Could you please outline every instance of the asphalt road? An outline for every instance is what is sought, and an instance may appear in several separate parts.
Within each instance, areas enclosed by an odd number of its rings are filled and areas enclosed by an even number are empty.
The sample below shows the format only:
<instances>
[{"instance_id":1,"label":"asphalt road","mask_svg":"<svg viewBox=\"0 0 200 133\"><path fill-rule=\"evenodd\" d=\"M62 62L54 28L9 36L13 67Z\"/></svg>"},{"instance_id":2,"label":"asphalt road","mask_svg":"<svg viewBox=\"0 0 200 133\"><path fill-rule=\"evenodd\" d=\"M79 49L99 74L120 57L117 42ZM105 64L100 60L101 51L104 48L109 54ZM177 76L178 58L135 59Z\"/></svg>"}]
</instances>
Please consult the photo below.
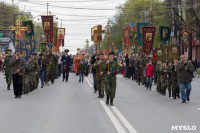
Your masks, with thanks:
<instances>
[{"instance_id":1,"label":"asphalt road","mask_svg":"<svg viewBox=\"0 0 200 133\"><path fill-rule=\"evenodd\" d=\"M21 99L15 99L12 91L6 90L6 84L1 73L0 76L0 133L171 133L200 133L200 88L199 90L200 82L200 78L195 78L192 85L191 101L183 105L180 100L174 100L166 96L162 96L155 91L155 84L152 91L146 90L143 86L139 86L130 80L125 79L120 75L117 76L117 88L116 97L114 100L115 107L105 106L105 99L97 99L97 94L93 94L92 81L92 76L85 78L83 83L78 83L78 77L73 74L70 74L70 78L68 83L62 82L62 78L57 79L54 84L44 88L39 88L33 92L27 95L23 95ZM192 128L196 127L196 130L172 130L172 126L188 126Z\"/></svg>"}]
</instances>

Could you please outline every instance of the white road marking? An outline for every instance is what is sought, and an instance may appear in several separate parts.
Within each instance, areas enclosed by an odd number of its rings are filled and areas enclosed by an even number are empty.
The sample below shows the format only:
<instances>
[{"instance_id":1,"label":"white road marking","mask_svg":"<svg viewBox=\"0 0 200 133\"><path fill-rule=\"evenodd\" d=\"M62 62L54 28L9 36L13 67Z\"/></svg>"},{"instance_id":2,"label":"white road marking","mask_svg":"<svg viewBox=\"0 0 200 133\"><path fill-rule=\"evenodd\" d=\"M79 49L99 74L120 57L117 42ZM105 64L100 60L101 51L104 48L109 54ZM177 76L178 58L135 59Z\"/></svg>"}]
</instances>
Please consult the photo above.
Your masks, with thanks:
<instances>
[{"instance_id":1,"label":"white road marking","mask_svg":"<svg viewBox=\"0 0 200 133\"><path fill-rule=\"evenodd\" d=\"M118 133L126 133L125 129L123 128L117 119L106 104L105 104L103 100L99 100L99 101L103 107L105 111L109 117L116 129L117 129Z\"/></svg>"},{"instance_id":2,"label":"white road marking","mask_svg":"<svg viewBox=\"0 0 200 133\"><path fill-rule=\"evenodd\" d=\"M92 84L93 82L93 81L91 77L89 75L88 78L91 82Z\"/></svg>"},{"instance_id":3,"label":"white road marking","mask_svg":"<svg viewBox=\"0 0 200 133\"><path fill-rule=\"evenodd\" d=\"M196 109L200 111L200 108L198 108Z\"/></svg>"},{"instance_id":4,"label":"white road marking","mask_svg":"<svg viewBox=\"0 0 200 133\"><path fill-rule=\"evenodd\" d=\"M125 126L126 126L130 133L137 133L137 132L127 120L120 112L115 106L111 106L112 109L120 119Z\"/></svg>"},{"instance_id":5,"label":"white road marking","mask_svg":"<svg viewBox=\"0 0 200 133\"><path fill-rule=\"evenodd\" d=\"M93 87L93 86L87 77L85 78L91 88Z\"/></svg>"}]
</instances>

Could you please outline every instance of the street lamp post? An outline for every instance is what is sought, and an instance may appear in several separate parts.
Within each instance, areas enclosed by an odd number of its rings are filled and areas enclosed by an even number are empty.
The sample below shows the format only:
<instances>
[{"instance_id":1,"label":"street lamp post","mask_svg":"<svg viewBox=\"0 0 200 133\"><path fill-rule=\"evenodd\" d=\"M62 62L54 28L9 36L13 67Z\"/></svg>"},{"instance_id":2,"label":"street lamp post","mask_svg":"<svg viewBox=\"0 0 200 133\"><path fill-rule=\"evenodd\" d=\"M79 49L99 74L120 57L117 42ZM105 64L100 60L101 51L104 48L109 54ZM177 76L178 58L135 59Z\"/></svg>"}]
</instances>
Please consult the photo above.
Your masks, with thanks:
<instances>
[{"instance_id":1,"label":"street lamp post","mask_svg":"<svg viewBox=\"0 0 200 133\"><path fill-rule=\"evenodd\" d=\"M108 55L107 56L109 60L109 37L110 31L110 27L109 23L107 23L106 27L105 30L106 28L107 38L107 53Z\"/></svg>"}]
</instances>

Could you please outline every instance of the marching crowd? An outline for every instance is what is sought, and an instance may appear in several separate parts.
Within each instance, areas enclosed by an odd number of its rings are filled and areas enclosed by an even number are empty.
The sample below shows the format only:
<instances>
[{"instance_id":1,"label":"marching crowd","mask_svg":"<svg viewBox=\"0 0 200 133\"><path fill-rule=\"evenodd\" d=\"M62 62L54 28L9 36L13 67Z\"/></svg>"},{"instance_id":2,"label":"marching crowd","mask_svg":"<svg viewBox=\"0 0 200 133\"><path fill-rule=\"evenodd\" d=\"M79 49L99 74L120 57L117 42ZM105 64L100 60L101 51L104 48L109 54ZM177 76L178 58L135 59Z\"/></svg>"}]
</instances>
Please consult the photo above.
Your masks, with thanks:
<instances>
[{"instance_id":1,"label":"marching crowd","mask_svg":"<svg viewBox=\"0 0 200 133\"><path fill-rule=\"evenodd\" d=\"M195 73L200 73L200 59L194 60L193 58L192 62L186 61L185 56L181 55L180 59L175 59L171 62L166 60L161 61L157 60L155 61L147 55L141 54L137 54L122 56L114 56L114 53L112 52L107 56L102 53L98 52L97 55L86 56L81 60L79 60L80 63L78 68L79 82L83 82L84 76L87 76L90 71L91 71L93 75L94 87L94 92L99 94L98 98L103 98L105 94L104 93L104 89L106 94L106 104L113 105L113 99L115 98L116 84L116 75L120 73L126 78L134 80L139 85L144 85L147 89L151 90L153 81L157 85L156 89L158 93L164 96L166 95L166 91L168 90L168 96L174 99L179 98L181 93L182 102L184 103L190 100L191 82L195 75L199 75ZM42 53L33 53L29 58L26 63L24 59L21 51L16 51L12 56L12 50L8 49L6 56L0 56L0 70L5 71L5 76L7 84L7 89L10 90L11 82L13 82L13 86L15 98L21 98L21 94L27 94L38 88L39 80L41 81L41 89L45 86L49 86L49 83L53 84L56 79L61 76L61 72L63 76L62 80L68 82L69 74L70 71L73 72L73 60L75 56L69 55L68 56L69 50L65 50L62 55L49 51Z\"/></svg>"}]
</instances>

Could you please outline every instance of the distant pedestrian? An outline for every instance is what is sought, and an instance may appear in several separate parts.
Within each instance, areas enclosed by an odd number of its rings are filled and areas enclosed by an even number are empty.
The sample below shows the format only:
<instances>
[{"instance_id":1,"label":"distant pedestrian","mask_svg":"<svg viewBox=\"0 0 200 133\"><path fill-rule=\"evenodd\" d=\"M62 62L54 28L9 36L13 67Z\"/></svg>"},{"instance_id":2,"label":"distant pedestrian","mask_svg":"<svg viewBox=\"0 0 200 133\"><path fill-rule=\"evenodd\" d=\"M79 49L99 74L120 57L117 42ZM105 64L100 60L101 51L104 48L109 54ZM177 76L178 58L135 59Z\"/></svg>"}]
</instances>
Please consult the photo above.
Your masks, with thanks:
<instances>
[{"instance_id":1,"label":"distant pedestrian","mask_svg":"<svg viewBox=\"0 0 200 133\"><path fill-rule=\"evenodd\" d=\"M185 100L190 101L190 93L192 88L191 86L191 82L193 77L193 73L195 69L193 65L191 65L193 64L189 62L185 62L186 58L185 60L185 55L181 55L180 58L180 63L178 63L177 68L178 80L181 94L182 102L183 103L184 103L187 101Z\"/></svg>"},{"instance_id":2,"label":"distant pedestrian","mask_svg":"<svg viewBox=\"0 0 200 133\"><path fill-rule=\"evenodd\" d=\"M84 78L85 67L85 63L84 65L82 60L81 59L78 70L79 76L79 82L83 81L81 82L83 82Z\"/></svg>"},{"instance_id":3,"label":"distant pedestrian","mask_svg":"<svg viewBox=\"0 0 200 133\"><path fill-rule=\"evenodd\" d=\"M154 65L153 67L152 62L151 59L147 65L146 64L146 69L144 74L146 78L146 88L151 90L153 77L153 73Z\"/></svg>"}]
</instances>

